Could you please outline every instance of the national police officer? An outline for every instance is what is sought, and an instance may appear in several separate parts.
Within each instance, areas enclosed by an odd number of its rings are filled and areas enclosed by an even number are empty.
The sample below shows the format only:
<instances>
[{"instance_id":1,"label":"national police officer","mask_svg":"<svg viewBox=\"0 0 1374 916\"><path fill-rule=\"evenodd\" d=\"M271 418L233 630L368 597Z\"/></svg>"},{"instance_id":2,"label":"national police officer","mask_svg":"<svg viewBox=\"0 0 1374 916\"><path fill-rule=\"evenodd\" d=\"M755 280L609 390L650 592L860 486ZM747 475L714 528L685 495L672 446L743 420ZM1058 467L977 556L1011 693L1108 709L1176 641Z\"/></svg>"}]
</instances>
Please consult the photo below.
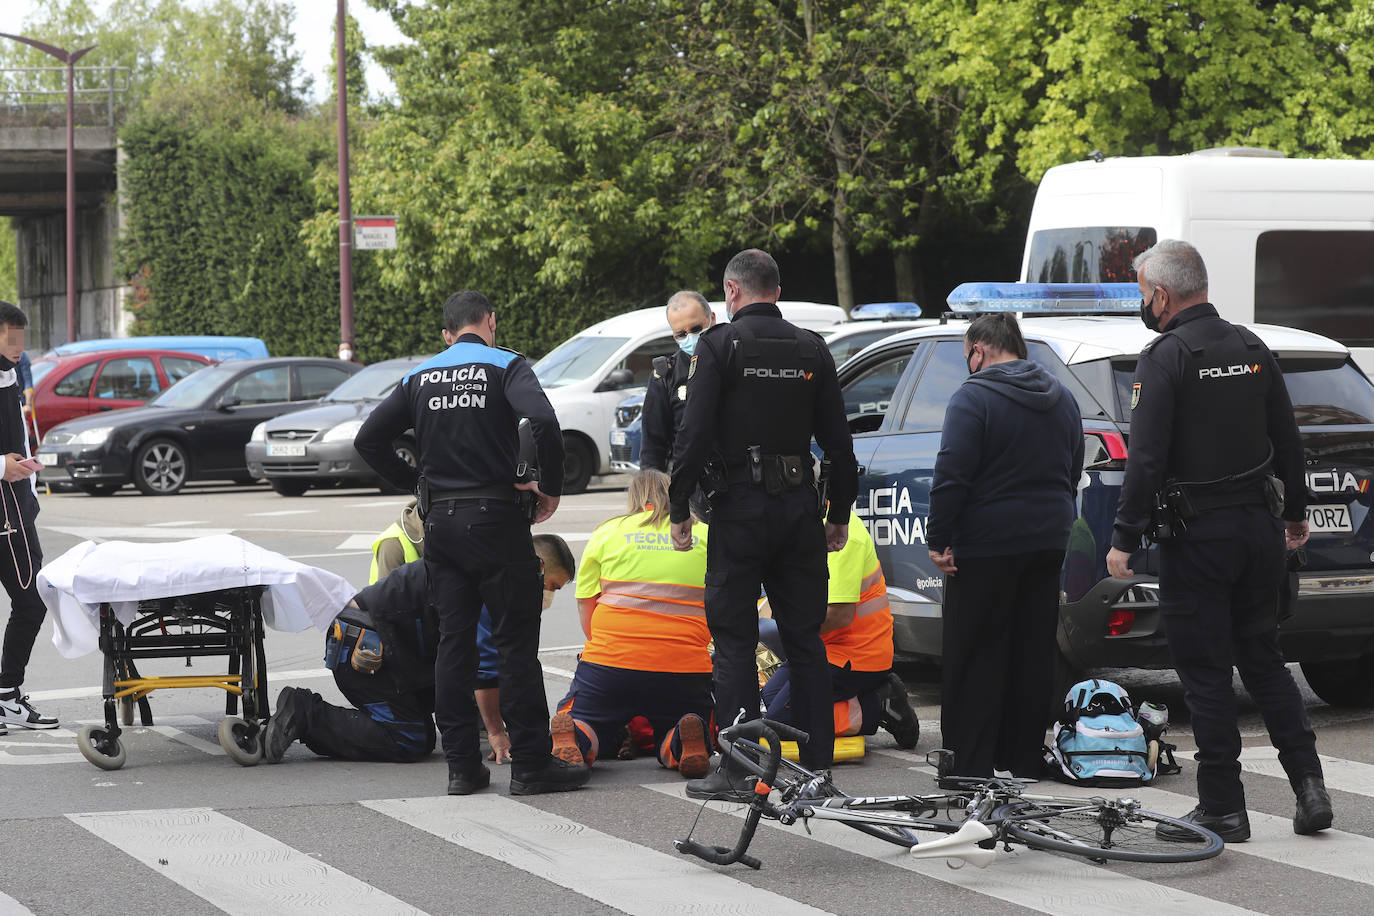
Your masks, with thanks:
<instances>
[{"instance_id":1,"label":"national police officer","mask_svg":"<svg viewBox=\"0 0 1374 916\"><path fill-rule=\"evenodd\" d=\"M436 665L436 716L449 769L448 794L467 795L490 784L490 773L481 761L473 687L477 664L475 637L480 608L487 605L500 658L500 709L512 743L511 793L521 795L578 788L589 778L587 767L567 764L552 755L542 671L538 658L542 590L539 565L516 488L531 491L537 500L532 520L542 522L554 514L562 487L563 450L556 415L527 362L515 352L495 347L495 310L483 294L464 289L445 302L443 336L448 349L415 368L371 414L354 441L359 454L391 484L417 491L425 526L426 562L432 599L439 613L440 635ZM530 419L543 480L517 485L517 423L522 415ZM394 453L392 442L413 427L419 451L419 469L411 468Z\"/></svg>"},{"instance_id":2,"label":"national police officer","mask_svg":"<svg viewBox=\"0 0 1374 916\"><path fill-rule=\"evenodd\" d=\"M776 304L781 291L777 265L767 253L753 248L737 254L725 268L724 285L731 321L704 332L688 365L687 405L670 493L673 546L686 551L693 544L688 502L710 457L721 465L713 499L705 598L706 619L715 642L714 671L717 719L723 727L742 712L746 720L759 716L759 689L755 665L758 624L756 605L761 582L766 588L791 670L795 724L811 735L801 754L802 763L812 768L829 767L833 752L833 727L829 665L819 631L826 614L826 552L843 548L857 485L856 461L832 357L819 336L786 322ZM813 435L831 462L828 521L823 527L809 448ZM740 797L726 770L720 770L687 786L693 797Z\"/></svg>"},{"instance_id":3,"label":"national police officer","mask_svg":"<svg viewBox=\"0 0 1374 916\"><path fill-rule=\"evenodd\" d=\"M680 348L670 355L656 358L653 363L653 374L646 389L642 411L642 443L639 463L641 468L668 472L676 451L677 437L685 410L688 367L701 334L715 324L715 316L706 298L696 291L682 290L670 297L666 306L667 322Z\"/></svg>"},{"instance_id":4,"label":"national police officer","mask_svg":"<svg viewBox=\"0 0 1374 916\"><path fill-rule=\"evenodd\" d=\"M1297 798L1294 832L1307 835L1331 826L1332 810L1302 699L1286 666L1277 641L1277 593L1285 571L1284 551L1306 543L1304 453L1286 387L1273 355L1251 330L1225 322L1208 300L1207 270L1197 250L1183 241L1165 240L1135 258L1145 325L1164 332L1140 354L1131 395L1130 451L1107 566L1119 580L1134 575L1128 564L1148 529L1160 547L1160 606L1175 667L1185 688L1198 750L1198 806L1184 818L1216 831L1227 842L1243 842L1250 834L1238 759L1241 747L1232 682L1233 665L1259 708ZM1165 839L1191 839L1162 825L1157 832Z\"/></svg>"}]
</instances>

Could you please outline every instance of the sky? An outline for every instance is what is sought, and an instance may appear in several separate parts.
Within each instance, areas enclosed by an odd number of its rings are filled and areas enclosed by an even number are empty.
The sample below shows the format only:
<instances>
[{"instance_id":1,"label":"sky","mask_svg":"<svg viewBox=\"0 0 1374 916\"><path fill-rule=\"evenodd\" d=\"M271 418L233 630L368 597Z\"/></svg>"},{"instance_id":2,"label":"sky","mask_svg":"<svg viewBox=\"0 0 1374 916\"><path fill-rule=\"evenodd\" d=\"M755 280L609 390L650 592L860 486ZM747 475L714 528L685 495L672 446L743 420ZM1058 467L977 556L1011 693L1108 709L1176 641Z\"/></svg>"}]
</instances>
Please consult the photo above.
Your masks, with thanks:
<instances>
[{"instance_id":1,"label":"sky","mask_svg":"<svg viewBox=\"0 0 1374 916\"><path fill-rule=\"evenodd\" d=\"M337 0L291 0L296 12L293 27L296 49L302 56L302 69L314 78L312 90L317 101L326 98L330 91L328 68L334 54L333 27L337 11ZM387 15L375 11L360 0L350 0L348 8L350 14L358 21L368 46L399 43L403 38ZM35 0L0 0L0 32L20 33L23 24L36 6ZM388 95L394 88L383 70L370 61L366 76L369 89L373 95ZM99 13L108 5L108 0L91 0L91 4Z\"/></svg>"}]
</instances>

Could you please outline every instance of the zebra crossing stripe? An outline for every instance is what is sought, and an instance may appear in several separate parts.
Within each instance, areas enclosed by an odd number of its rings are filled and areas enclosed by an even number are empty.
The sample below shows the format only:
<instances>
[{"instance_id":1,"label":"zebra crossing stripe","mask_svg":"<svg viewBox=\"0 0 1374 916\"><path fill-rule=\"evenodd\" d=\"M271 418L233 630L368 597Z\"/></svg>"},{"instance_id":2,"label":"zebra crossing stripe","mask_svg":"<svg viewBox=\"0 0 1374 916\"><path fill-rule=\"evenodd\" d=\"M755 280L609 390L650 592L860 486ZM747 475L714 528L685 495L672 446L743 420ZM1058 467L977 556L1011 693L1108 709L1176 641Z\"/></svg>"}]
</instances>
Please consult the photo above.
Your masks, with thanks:
<instances>
[{"instance_id":1,"label":"zebra crossing stripe","mask_svg":"<svg viewBox=\"0 0 1374 916\"><path fill-rule=\"evenodd\" d=\"M1344 791L1374 798L1374 765L1335 757L1321 756L1325 782L1329 789ZM1271 746L1243 748L1240 757L1243 770L1261 775L1270 776L1287 781L1287 776L1277 758L1277 753Z\"/></svg>"},{"instance_id":2,"label":"zebra crossing stripe","mask_svg":"<svg viewBox=\"0 0 1374 916\"><path fill-rule=\"evenodd\" d=\"M1130 876L1130 864L1114 863L1106 869L1077 858L1030 850L1002 852L988 868L949 868L942 859L913 859L905 851L834 822L811 823L812 834L765 819L760 824L814 841L1002 901L1057 916L1101 916L1106 912L1166 912L1174 916L1260 916L1253 911ZM648 789L698 805L686 797L683 784L645 784ZM747 809L742 806L709 801L711 809L742 818ZM766 852L756 847L753 852L767 862ZM1173 867L1183 870L1193 866L1182 864Z\"/></svg>"},{"instance_id":3,"label":"zebra crossing stripe","mask_svg":"<svg viewBox=\"0 0 1374 916\"><path fill-rule=\"evenodd\" d=\"M656 914L679 909L680 901L690 901L691 913L748 913L752 916L825 913L820 910L705 867L696 860L651 849L595 830L577 822L501 796L476 795L459 798L444 797L364 801L359 804L453 844L497 860L629 914Z\"/></svg>"},{"instance_id":4,"label":"zebra crossing stripe","mask_svg":"<svg viewBox=\"0 0 1374 916\"><path fill-rule=\"evenodd\" d=\"M423 912L337 869L210 808L175 809L67 814L70 820L147 866L233 916L260 916L264 913L320 914L370 916L423 916Z\"/></svg>"},{"instance_id":5,"label":"zebra crossing stripe","mask_svg":"<svg viewBox=\"0 0 1374 916\"><path fill-rule=\"evenodd\" d=\"M0 892L0 916L35 916L32 912L12 897Z\"/></svg>"}]
</instances>

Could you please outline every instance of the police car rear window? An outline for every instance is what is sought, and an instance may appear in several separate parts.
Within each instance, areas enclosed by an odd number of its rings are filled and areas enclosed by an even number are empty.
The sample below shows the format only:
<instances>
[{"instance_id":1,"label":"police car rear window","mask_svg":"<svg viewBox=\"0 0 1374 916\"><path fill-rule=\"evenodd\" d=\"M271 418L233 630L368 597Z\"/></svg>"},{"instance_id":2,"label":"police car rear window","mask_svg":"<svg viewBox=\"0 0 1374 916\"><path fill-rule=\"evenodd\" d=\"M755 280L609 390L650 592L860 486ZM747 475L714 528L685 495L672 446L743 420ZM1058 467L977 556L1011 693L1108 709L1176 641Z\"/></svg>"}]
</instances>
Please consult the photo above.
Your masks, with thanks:
<instances>
[{"instance_id":1,"label":"police car rear window","mask_svg":"<svg viewBox=\"0 0 1374 916\"><path fill-rule=\"evenodd\" d=\"M1318 426L1374 424L1374 385L1347 359L1342 357L1335 359L1283 358L1278 359L1299 426ZM1129 404L1135 361L1112 361L1112 372L1117 401L1117 420L1129 422ZM1097 364L1084 364L1075 368L1082 379L1085 375L1083 368Z\"/></svg>"}]
</instances>

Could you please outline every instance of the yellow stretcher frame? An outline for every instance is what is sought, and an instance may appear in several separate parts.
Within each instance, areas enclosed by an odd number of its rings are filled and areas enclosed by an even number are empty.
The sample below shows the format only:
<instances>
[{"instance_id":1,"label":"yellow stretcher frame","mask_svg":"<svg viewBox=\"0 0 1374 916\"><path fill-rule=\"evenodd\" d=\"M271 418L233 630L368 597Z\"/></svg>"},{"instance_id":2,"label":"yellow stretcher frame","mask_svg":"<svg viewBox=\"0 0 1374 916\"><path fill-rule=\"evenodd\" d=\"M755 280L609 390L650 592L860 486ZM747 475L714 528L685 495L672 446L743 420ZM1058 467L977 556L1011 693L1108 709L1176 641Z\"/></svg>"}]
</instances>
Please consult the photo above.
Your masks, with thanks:
<instances>
[{"instance_id":1,"label":"yellow stretcher frame","mask_svg":"<svg viewBox=\"0 0 1374 916\"><path fill-rule=\"evenodd\" d=\"M113 681L116 691L113 696L116 699L128 698L132 701L137 701L160 689L219 688L238 696L242 696L242 675L185 675L181 676L152 676Z\"/></svg>"}]
</instances>

